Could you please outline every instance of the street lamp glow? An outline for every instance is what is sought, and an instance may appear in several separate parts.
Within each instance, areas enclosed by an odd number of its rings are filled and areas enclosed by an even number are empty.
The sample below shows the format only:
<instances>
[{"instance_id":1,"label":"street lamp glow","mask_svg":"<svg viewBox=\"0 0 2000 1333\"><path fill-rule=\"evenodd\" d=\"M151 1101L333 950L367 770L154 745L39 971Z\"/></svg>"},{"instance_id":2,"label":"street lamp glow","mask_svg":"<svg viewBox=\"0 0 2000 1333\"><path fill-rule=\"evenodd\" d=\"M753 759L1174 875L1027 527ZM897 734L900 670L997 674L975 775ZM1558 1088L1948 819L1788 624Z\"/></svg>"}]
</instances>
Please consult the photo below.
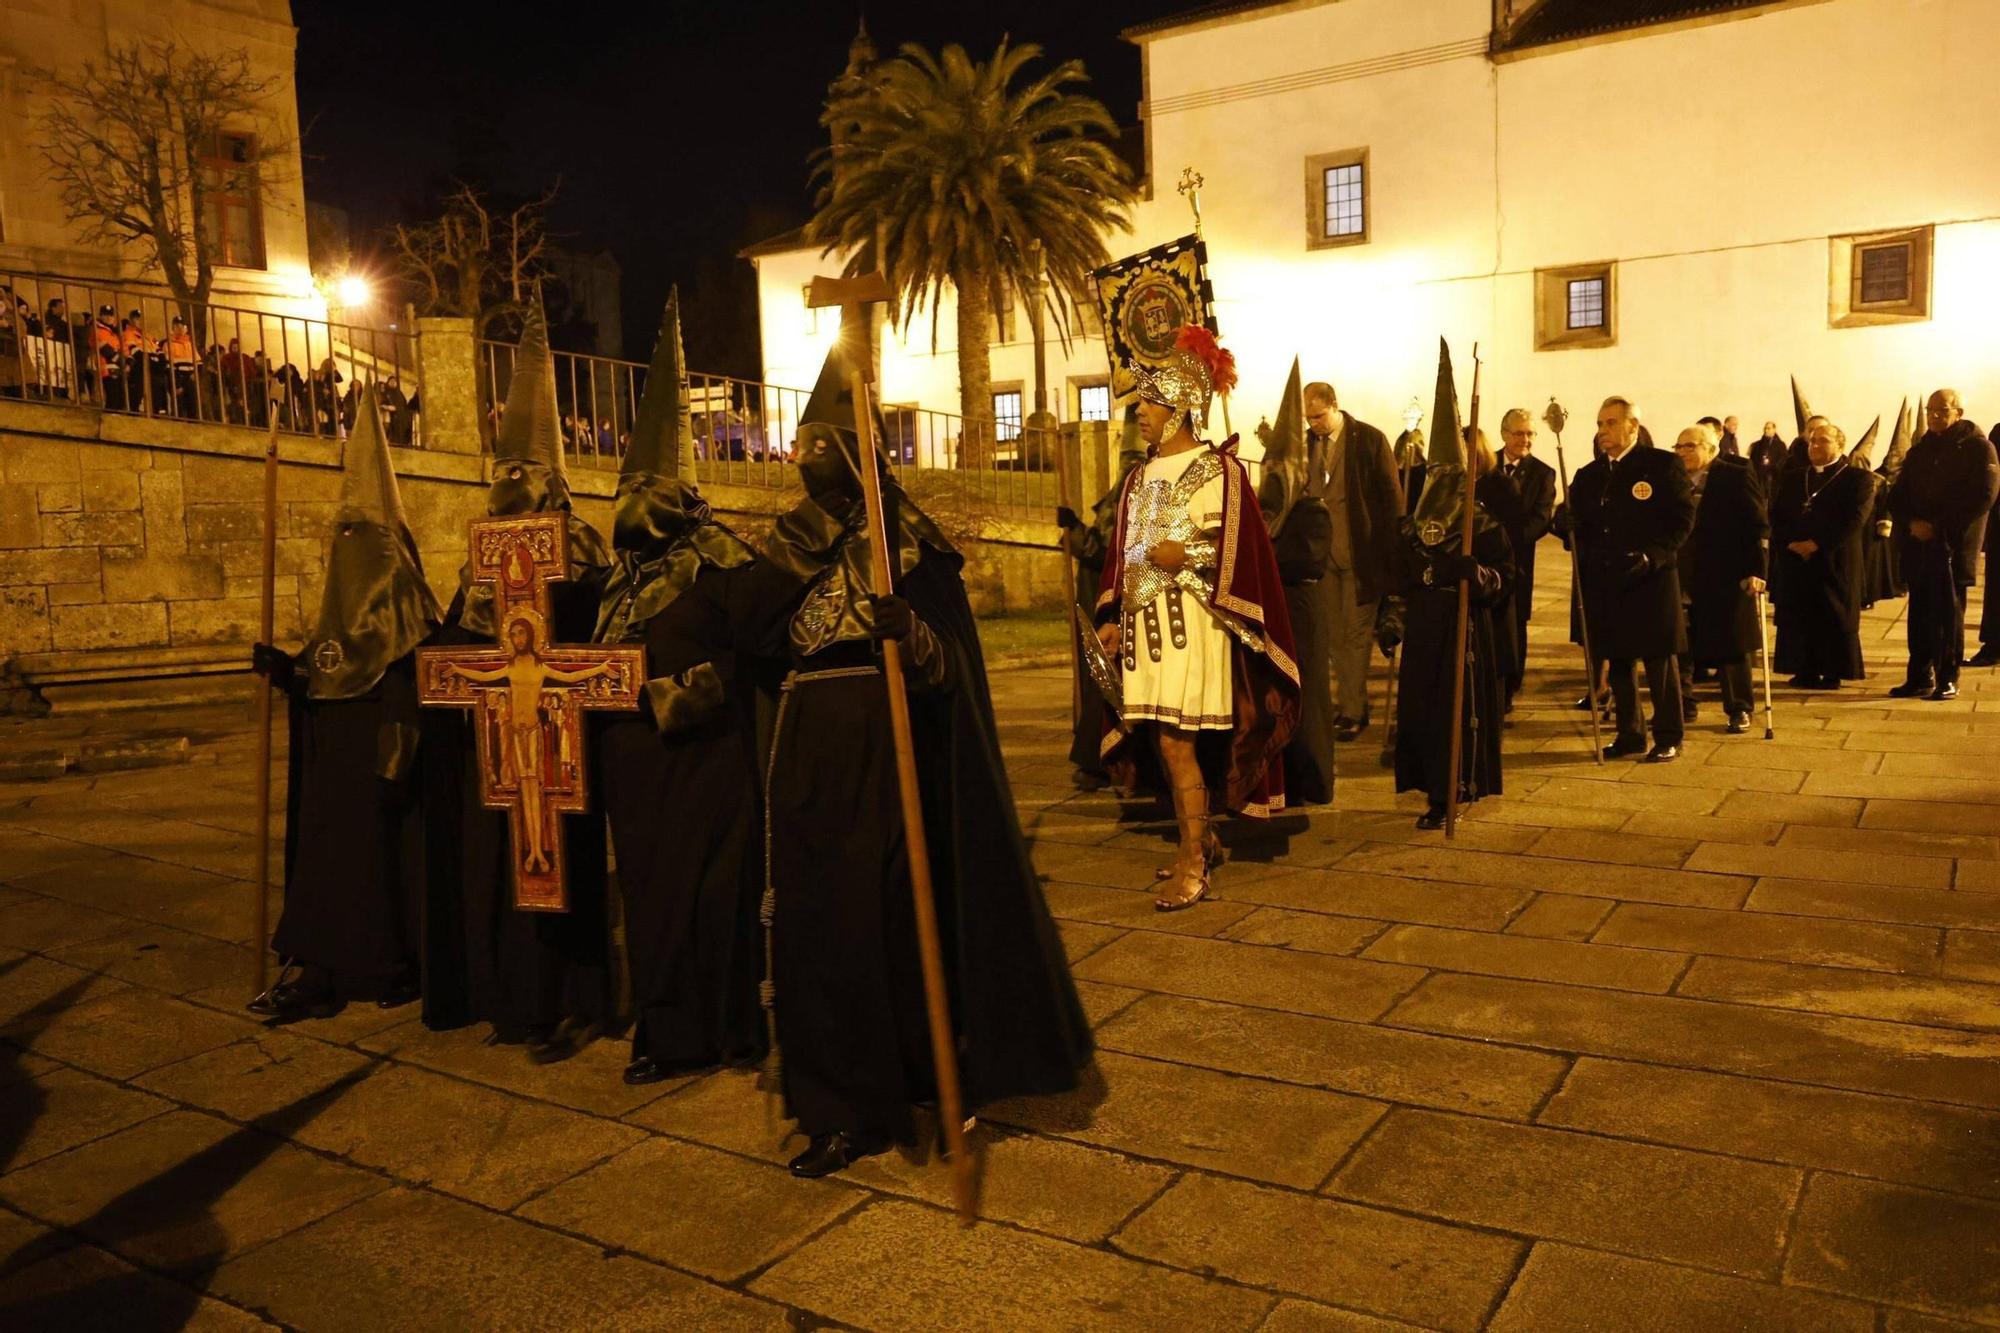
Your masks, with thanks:
<instances>
[{"instance_id":1,"label":"street lamp glow","mask_svg":"<svg viewBox=\"0 0 2000 1333\"><path fill-rule=\"evenodd\" d=\"M338 286L338 292L342 305L350 308L366 305L369 301L372 294L370 285L366 279L358 275L350 274L340 279Z\"/></svg>"}]
</instances>

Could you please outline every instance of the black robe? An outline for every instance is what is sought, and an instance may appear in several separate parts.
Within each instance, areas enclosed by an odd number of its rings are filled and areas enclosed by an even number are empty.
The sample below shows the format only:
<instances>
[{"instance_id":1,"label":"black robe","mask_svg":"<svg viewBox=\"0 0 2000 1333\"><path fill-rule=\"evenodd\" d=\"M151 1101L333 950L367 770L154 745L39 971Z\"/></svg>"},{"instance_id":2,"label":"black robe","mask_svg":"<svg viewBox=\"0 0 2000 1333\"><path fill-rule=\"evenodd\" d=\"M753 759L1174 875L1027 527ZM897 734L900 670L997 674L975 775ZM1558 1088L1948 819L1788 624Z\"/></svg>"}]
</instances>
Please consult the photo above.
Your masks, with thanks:
<instances>
[{"instance_id":1,"label":"black robe","mask_svg":"<svg viewBox=\"0 0 2000 1333\"><path fill-rule=\"evenodd\" d=\"M911 1106L936 1098L886 692L870 644L850 640L793 663L800 672L844 672L788 685L770 757L766 843L771 881L773 996L785 1096L801 1130L810 1135L839 1131L912 1138ZM927 547L896 586L937 640L943 653L943 684L925 688L911 672L910 713L966 1109L1011 1096L1055 1093L1073 1088L1093 1046L1090 1030L1019 828L998 742L982 655L954 553Z\"/></svg>"},{"instance_id":2,"label":"black robe","mask_svg":"<svg viewBox=\"0 0 2000 1333\"><path fill-rule=\"evenodd\" d=\"M1891 529L1892 521L1889 505L1892 478L1875 473L1876 484L1870 517L1863 530L1863 607L1906 596L1907 590L1902 578L1900 555Z\"/></svg>"},{"instance_id":3,"label":"black robe","mask_svg":"<svg viewBox=\"0 0 2000 1333\"><path fill-rule=\"evenodd\" d=\"M1773 668L1783 674L1851 680L1866 678L1858 632L1863 582L1862 526L1873 518L1874 480L1868 472L1837 462L1828 468L1832 476L1805 466L1783 470L1771 506L1771 575L1777 632ZM1819 548L1804 559L1789 549L1791 543L1813 540Z\"/></svg>"},{"instance_id":4,"label":"black robe","mask_svg":"<svg viewBox=\"0 0 2000 1333\"><path fill-rule=\"evenodd\" d=\"M424 744L440 761L426 766L429 884L425 907L423 1019L437 1030L490 1021L501 1042L530 1040L564 1021L605 1022L614 1017L617 978L609 947L607 839L603 811L602 751L587 738L591 809L562 816L570 910L561 913L520 911L513 906L511 838L506 811L486 808L481 802L478 763L469 709L424 708ZM552 584L551 642L591 642L606 569L572 564L586 578ZM461 592L432 642L442 647L494 642L462 626L465 599Z\"/></svg>"},{"instance_id":5,"label":"black robe","mask_svg":"<svg viewBox=\"0 0 2000 1333\"><path fill-rule=\"evenodd\" d=\"M1761 637L1756 596L1744 585L1747 578L1766 578L1769 528L1766 499L1759 473L1746 459L1717 457L1710 467L1698 505L1694 528L1680 555L1684 594L1688 600L1689 655L1696 666L1724 666L1760 649Z\"/></svg>"},{"instance_id":6,"label":"black robe","mask_svg":"<svg viewBox=\"0 0 2000 1333\"><path fill-rule=\"evenodd\" d=\"M1398 684L1398 725L1395 755L1396 791L1422 790L1433 808L1446 806L1452 779L1450 761L1459 588L1457 582L1424 581L1432 563L1427 555L1413 550L1408 553L1405 582L1407 609ZM1501 720L1505 696L1498 621L1507 615L1514 570L1506 532L1495 524L1482 526L1475 534L1475 558L1492 576L1474 584L1468 626L1464 712L1461 722L1460 801L1502 794Z\"/></svg>"},{"instance_id":7,"label":"black robe","mask_svg":"<svg viewBox=\"0 0 2000 1333\"><path fill-rule=\"evenodd\" d=\"M305 670L298 669L290 696L284 902L271 947L288 963L326 970L335 1000L379 1000L417 978L425 847L419 768L426 756L413 741L420 723L412 655L395 660L372 689L353 699L318 700L307 697Z\"/></svg>"},{"instance_id":8,"label":"black robe","mask_svg":"<svg viewBox=\"0 0 2000 1333\"><path fill-rule=\"evenodd\" d=\"M757 1059L764 1052L764 1027L757 994L763 966L759 905L763 875L757 744L757 689L746 659L739 655L723 592L723 571L711 565L644 627L650 693L642 714L606 714L595 738L604 779L603 799L615 847L636 1018L632 1052L672 1070Z\"/></svg>"}]
</instances>

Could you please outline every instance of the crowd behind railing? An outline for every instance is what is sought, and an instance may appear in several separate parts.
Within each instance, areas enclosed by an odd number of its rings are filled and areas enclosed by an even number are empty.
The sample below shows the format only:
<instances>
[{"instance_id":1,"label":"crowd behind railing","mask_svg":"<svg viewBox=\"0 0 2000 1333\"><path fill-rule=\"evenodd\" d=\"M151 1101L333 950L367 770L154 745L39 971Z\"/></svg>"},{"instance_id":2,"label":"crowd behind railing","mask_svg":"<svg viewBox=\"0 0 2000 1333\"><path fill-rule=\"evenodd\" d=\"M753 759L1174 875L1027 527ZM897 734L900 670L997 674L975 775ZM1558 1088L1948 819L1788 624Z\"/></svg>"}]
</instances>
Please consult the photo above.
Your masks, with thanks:
<instances>
[{"instance_id":1,"label":"crowd behind railing","mask_svg":"<svg viewBox=\"0 0 2000 1333\"><path fill-rule=\"evenodd\" d=\"M383 400L392 444L420 444L421 397L412 338L396 332L211 304L183 302L152 292L0 272L0 397L80 406L138 416L265 428L274 420L280 432L334 439L351 424L360 387L372 382Z\"/></svg>"}]
</instances>

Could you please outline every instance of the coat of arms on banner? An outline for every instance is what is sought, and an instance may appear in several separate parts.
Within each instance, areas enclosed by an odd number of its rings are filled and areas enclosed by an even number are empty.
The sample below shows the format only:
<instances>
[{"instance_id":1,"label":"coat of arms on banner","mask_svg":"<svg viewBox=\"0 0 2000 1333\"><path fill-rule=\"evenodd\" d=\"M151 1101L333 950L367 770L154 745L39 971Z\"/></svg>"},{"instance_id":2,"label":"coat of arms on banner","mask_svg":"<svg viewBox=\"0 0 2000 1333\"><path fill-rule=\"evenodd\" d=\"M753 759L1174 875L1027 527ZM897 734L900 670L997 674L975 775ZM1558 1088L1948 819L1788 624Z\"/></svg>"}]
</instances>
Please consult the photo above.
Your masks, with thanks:
<instances>
[{"instance_id":1,"label":"coat of arms on banner","mask_svg":"<svg viewBox=\"0 0 2000 1333\"><path fill-rule=\"evenodd\" d=\"M1114 397L1125 398L1135 389L1131 365L1161 366L1173 359L1177 331L1186 324L1200 324L1214 330L1213 295L1206 268L1205 245L1196 235L1190 235L1118 261L1094 272Z\"/></svg>"}]
</instances>

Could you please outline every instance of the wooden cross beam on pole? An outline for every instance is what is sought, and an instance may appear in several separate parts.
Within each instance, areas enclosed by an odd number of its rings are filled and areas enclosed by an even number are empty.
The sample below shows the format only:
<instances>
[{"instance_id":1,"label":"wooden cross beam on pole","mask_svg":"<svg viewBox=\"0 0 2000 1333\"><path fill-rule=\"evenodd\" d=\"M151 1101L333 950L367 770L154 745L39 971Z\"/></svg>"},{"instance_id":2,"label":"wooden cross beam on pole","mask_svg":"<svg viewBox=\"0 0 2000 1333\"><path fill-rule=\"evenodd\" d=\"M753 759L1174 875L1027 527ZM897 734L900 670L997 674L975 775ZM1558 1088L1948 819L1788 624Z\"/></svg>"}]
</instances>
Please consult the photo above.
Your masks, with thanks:
<instances>
[{"instance_id":1,"label":"wooden cross beam on pole","mask_svg":"<svg viewBox=\"0 0 2000 1333\"><path fill-rule=\"evenodd\" d=\"M967 1146L954 1031L951 1019L900 645L893 640L882 643L884 676L887 691L934 1065L937 1077L939 1113L951 1162L954 1198L961 1220L969 1226L975 1217L975 1193L971 1159ZM886 527L866 369L870 356L849 357L853 369L849 383L856 425L858 456L853 460L863 488L871 543L872 591L877 596L893 595L893 566ZM809 292L808 306L854 308L891 301L892 292L884 276L878 272L848 279L814 277Z\"/></svg>"}]
</instances>

